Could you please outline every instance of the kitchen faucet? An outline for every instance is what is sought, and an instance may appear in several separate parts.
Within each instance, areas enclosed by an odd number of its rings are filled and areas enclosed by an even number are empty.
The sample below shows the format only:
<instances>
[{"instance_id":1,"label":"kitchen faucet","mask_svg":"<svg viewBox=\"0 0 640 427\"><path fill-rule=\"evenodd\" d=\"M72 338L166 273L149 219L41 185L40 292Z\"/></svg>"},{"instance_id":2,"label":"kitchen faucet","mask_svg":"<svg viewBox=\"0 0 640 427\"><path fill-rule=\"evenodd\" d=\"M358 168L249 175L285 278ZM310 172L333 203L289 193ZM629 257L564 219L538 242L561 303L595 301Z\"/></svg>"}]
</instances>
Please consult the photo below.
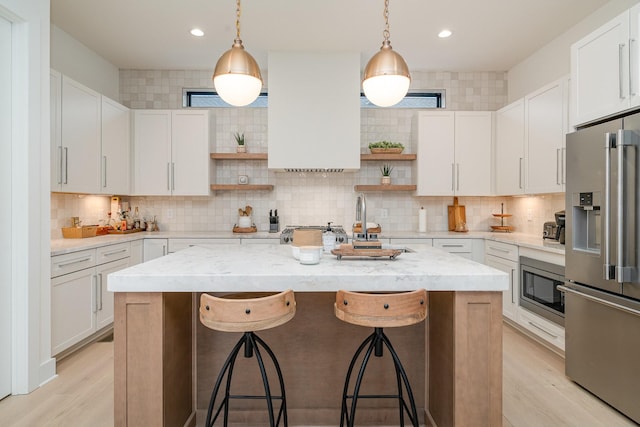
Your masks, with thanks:
<instances>
[{"instance_id":1,"label":"kitchen faucet","mask_svg":"<svg viewBox=\"0 0 640 427\"><path fill-rule=\"evenodd\" d=\"M356 205L356 222L360 220L361 226L361 233L355 233L354 231L354 236L353 240L369 240L369 235L367 230L366 221L366 200L364 195L365 194L361 193L357 198Z\"/></svg>"}]
</instances>

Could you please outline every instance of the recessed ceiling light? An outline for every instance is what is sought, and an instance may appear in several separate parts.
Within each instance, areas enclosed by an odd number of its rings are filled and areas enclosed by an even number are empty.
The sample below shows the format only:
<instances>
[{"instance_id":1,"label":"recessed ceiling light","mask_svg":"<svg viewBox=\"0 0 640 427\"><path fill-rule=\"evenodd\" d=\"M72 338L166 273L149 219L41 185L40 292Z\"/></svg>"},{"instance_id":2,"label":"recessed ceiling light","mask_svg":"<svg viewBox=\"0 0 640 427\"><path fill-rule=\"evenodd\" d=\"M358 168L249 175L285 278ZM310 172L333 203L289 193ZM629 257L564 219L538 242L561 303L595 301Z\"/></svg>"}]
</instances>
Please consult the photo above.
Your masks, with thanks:
<instances>
[{"instance_id":1,"label":"recessed ceiling light","mask_svg":"<svg viewBox=\"0 0 640 427\"><path fill-rule=\"evenodd\" d=\"M192 28L190 32L193 36L200 37L204 36L204 32L201 29L197 28Z\"/></svg>"},{"instance_id":2,"label":"recessed ceiling light","mask_svg":"<svg viewBox=\"0 0 640 427\"><path fill-rule=\"evenodd\" d=\"M438 37L442 38L446 38L451 36L452 34L451 30L445 29L439 32Z\"/></svg>"}]
</instances>

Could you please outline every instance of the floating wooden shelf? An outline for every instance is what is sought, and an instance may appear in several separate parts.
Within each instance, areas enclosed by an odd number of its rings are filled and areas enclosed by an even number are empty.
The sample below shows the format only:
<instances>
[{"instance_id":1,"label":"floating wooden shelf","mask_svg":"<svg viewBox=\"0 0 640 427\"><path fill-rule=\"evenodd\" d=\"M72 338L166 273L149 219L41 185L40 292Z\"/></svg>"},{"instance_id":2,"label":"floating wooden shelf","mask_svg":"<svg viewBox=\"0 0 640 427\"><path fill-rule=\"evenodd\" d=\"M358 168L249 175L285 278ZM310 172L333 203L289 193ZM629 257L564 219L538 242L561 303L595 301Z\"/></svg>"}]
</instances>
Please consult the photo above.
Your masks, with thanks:
<instances>
[{"instance_id":1,"label":"floating wooden shelf","mask_svg":"<svg viewBox=\"0 0 640 427\"><path fill-rule=\"evenodd\" d=\"M275 185L265 184L211 184L210 188L213 191L272 191Z\"/></svg>"},{"instance_id":2,"label":"floating wooden shelf","mask_svg":"<svg viewBox=\"0 0 640 427\"><path fill-rule=\"evenodd\" d=\"M417 189L417 185L355 185L354 187L355 191L370 191L368 192L377 191L414 191Z\"/></svg>"},{"instance_id":3,"label":"floating wooden shelf","mask_svg":"<svg viewBox=\"0 0 640 427\"><path fill-rule=\"evenodd\" d=\"M361 154L361 161L378 161L382 160L393 161L409 161L416 160L417 156L416 154Z\"/></svg>"},{"instance_id":4,"label":"floating wooden shelf","mask_svg":"<svg viewBox=\"0 0 640 427\"><path fill-rule=\"evenodd\" d=\"M268 160L268 153L211 153L210 155L211 159L222 160Z\"/></svg>"}]
</instances>

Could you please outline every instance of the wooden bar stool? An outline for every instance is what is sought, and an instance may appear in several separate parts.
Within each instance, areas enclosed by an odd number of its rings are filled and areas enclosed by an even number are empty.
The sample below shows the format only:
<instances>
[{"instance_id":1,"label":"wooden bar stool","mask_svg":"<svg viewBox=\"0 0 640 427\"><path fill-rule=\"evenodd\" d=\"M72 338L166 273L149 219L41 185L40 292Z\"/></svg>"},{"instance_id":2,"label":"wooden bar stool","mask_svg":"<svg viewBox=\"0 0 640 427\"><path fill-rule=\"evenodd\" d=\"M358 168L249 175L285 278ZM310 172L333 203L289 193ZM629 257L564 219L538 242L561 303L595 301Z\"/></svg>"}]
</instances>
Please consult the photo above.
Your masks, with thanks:
<instances>
[{"instance_id":1,"label":"wooden bar stool","mask_svg":"<svg viewBox=\"0 0 640 427\"><path fill-rule=\"evenodd\" d=\"M363 293L341 290L336 293L335 316L341 320L352 324L374 328L374 332L364 340L353 356L347 372L342 398L340 427L344 427L345 421L348 427L354 426L356 410L358 399L364 398L375 399L398 399L400 425L404 426L405 410L412 425L418 427L419 423L414 397L405 371L397 354L383 330L384 327L397 327L413 325L424 320L427 314L427 294L425 289L410 292L394 293ZM360 389L366 368L372 353L377 357L383 357L383 346L387 348L393 360L396 374L398 394L394 395L360 395ZM352 371L360 355L366 348L352 394L348 394ZM407 395L406 400L403 393L403 384ZM349 409L347 401L352 401Z\"/></svg>"},{"instance_id":2,"label":"wooden bar stool","mask_svg":"<svg viewBox=\"0 0 640 427\"><path fill-rule=\"evenodd\" d=\"M218 376L211 396L206 419L206 427L212 427L224 407L224 426L228 426L229 404L231 399L266 399L270 427L279 426L282 419L284 427L288 425L284 384L281 370L275 355L265 342L253 332L268 329L283 325L295 316L296 304L293 290L288 290L280 293L263 294L249 293L228 295L223 297L216 297L203 293L200 299L199 317L203 325L214 330L226 332L244 332L242 336L232 350L225 362ZM265 392L264 396L230 394L232 374L237 357L241 348L244 348L244 357L250 358L255 355L260 371ZM280 395L272 395L260 348L264 349L271 360L277 373L280 389ZM214 414L215 401L226 373L227 378L224 396ZM280 408L276 416L273 405L273 400L281 400Z\"/></svg>"}]
</instances>

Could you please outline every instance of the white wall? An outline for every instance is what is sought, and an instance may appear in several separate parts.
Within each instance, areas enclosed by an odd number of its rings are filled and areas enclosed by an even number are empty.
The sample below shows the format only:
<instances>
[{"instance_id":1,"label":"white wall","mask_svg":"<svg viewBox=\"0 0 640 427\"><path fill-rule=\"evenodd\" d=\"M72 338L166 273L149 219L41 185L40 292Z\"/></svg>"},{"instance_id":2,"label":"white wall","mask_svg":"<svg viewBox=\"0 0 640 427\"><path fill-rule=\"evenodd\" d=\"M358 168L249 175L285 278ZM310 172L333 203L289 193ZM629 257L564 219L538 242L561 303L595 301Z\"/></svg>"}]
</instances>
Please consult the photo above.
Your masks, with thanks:
<instances>
[{"instance_id":1,"label":"white wall","mask_svg":"<svg viewBox=\"0 0 640 427\"><path fill-rule=\"evenodd\" d=\"M595 12L529 57L508 71L508 95L509 103L514 101L554 80L570 73L570 46L577 41L635 4L638 0L611 0Z\"/></svg>"},{"instance_id":2,"label":"white wall","mask_svg":"<svg viewBox=\"0 0 640 427\"><path fill-rule=\"evenodd\" d=\"M28 393L55 374L55 361L50 356L50 264L49 129L49 79L50 7L49 0L0 0L0 14L12 23L12 91L17 95L12 100L12 153L11 198L7 201L3 200L4 207L12 212L9 217L16 219L14 223L2 225L11 229L12 285L12 371L13 393Z\"/></svg>"},{"instance_id":3,"label":"white wall","mask_svg":"<svg viewBox=\"0 0 640 427\"><path fill-rule=\"evenodd\" d=\"M115 66L55 25L51 25L51 67L92 89L118 102L119 88L119 70Z\"/></svg>"}]
</instances>

